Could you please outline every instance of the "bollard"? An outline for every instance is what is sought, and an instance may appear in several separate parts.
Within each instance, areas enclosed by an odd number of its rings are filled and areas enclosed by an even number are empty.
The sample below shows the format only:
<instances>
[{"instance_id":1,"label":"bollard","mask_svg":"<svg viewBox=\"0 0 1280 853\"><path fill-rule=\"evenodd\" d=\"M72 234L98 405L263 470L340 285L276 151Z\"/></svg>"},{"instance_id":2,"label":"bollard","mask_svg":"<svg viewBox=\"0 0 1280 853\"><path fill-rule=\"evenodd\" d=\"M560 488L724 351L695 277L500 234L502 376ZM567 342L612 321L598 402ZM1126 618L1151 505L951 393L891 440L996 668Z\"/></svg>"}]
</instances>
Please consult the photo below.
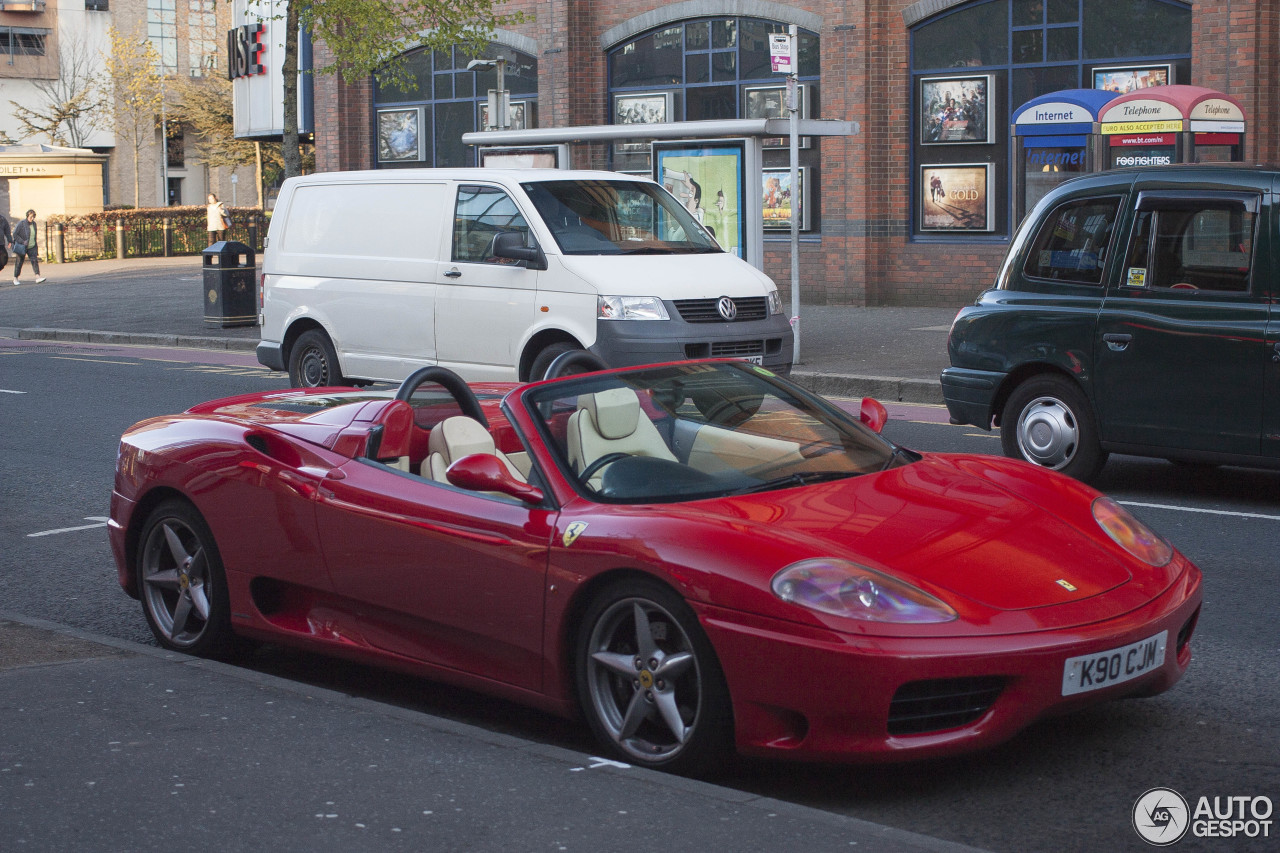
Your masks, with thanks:
<instances>
[{"instance_id":1,"label":"bollard","mask_svg":"<svg viewBox=\"0 0 1280 853\"><path fill-rule=\"evenodd\" d=\"M172 253L171 248L172 233L171 228L171 218L165 217L162 221L163 248L162 246L163 257L170 257Z\"/></svg>"},{"instance_id":2,"label":"bollard","mask_svg":"<svg viewBox=\"0 0 1280 853\"><path fill-rule=\"evenodd\" d=\"M125 232L122 218L116 218L116 255L117 259L125 259Z\"/></svg>"},{"instance_id":3,"label":"bollard","mask_svg":"<svg viewBox=\"0 0 1280 853\"><path fill-rule=\"evenodd\" d=\"M55 223L55 237L53 242L54 256L54 262L61 264L65 258L65 227L63 223Z\"/></svg>"}]
</instances>

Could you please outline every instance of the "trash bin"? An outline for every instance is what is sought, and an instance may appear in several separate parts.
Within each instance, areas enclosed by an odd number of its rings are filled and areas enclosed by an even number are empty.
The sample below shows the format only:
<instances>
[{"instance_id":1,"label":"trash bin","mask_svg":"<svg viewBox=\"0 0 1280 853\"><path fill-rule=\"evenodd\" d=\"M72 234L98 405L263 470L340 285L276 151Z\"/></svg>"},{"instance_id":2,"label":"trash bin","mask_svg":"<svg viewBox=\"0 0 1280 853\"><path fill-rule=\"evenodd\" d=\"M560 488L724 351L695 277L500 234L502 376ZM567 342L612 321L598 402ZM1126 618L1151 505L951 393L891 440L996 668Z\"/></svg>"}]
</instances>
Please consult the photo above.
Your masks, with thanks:
<instances>
[{"instance_id":1,"label":"trash bin","mask_svg":"<svg viewBox=\"0 0 1280 853\"><path fill-rule=\"evenodd\" d=\"M257 296L255 251L250 247L237 241L218 241L203 251L203 290L204 320L206 324L230 327L257 324Z\"/></svg>"}]
</instances>

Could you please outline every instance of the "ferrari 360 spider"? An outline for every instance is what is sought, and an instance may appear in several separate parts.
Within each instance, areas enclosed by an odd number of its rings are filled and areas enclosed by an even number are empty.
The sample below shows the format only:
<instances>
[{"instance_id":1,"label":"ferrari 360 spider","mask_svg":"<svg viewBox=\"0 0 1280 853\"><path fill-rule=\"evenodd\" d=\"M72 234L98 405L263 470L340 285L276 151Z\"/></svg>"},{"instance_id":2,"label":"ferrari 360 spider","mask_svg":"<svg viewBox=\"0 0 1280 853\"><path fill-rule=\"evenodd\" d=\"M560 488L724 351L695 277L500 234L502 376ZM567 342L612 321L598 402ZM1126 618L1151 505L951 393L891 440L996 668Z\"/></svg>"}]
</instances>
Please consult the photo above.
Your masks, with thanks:
<instances>
[{"instance_id":1,"label":"ferrari 360 spider","mask_svg":"<svg viewBox=\"0 0 1280 853\"><path fill-rule=\"evenodd\" d=\"M728 751L810 760L881 761L952 754L995 745L1042 717L1121 697L1153 695L1171 687L1187 669L1201 598L1201 571L1124 508L1080 482L1022 462L988 456L915 453L881 437L885 407L867 398L857 416L757 366L735 361L699 361L582 373L526 384L466 383L442 367L424 367L394 390L332 388L249 394L138 423L122 437L108 527L121 585L137 598L160 645L201 655L227 655L237 637L283 643L414 673L584 720L611 754L638 765L694 772Z\"/></svg>"}]
</instances>

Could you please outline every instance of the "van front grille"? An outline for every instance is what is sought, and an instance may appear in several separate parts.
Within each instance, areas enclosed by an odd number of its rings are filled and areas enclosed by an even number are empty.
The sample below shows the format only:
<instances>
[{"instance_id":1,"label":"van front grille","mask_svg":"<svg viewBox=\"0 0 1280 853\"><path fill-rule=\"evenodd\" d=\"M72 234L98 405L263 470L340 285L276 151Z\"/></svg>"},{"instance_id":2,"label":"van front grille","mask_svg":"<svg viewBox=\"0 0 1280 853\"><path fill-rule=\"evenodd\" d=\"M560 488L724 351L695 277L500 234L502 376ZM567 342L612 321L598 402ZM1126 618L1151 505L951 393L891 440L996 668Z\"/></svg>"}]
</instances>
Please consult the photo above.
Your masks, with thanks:
<instances>
[{"instance_id":1,"label":"van front grille","mask_svg":"<svg viewBox=\"0 0 1280 853\"><path fill-rule=\"evenodd\" d=\"M718 311L719 298L700 299L676 300L674 303L684 322L695 323L729 322ZM732 322L763 320L767 317L767 297L732 298L738 312Z\"/></svg>"}]
</instances>

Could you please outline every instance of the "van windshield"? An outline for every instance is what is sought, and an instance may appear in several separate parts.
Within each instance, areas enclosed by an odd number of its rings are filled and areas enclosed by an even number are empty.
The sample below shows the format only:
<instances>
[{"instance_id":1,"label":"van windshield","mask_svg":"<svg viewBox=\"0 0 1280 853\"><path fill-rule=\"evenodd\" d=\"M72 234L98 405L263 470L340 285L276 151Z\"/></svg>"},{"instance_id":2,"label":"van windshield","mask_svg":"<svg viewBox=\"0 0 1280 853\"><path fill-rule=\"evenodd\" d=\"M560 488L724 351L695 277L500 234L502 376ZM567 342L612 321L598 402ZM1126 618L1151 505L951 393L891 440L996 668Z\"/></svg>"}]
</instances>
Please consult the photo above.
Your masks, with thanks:
<instances>
[{"instance_id":1,"label":"van windshield","mask_svg":"<svg viewBox=\"0 0 1280 853\"><path fill-rule=\"evenodd\" d=\"M553 235L563 253L572 255L661 254L718 253L722 251L711 234L667 192L655 184L623 180L552 180L521 184Z\"/></svg>"}]
</instances>

